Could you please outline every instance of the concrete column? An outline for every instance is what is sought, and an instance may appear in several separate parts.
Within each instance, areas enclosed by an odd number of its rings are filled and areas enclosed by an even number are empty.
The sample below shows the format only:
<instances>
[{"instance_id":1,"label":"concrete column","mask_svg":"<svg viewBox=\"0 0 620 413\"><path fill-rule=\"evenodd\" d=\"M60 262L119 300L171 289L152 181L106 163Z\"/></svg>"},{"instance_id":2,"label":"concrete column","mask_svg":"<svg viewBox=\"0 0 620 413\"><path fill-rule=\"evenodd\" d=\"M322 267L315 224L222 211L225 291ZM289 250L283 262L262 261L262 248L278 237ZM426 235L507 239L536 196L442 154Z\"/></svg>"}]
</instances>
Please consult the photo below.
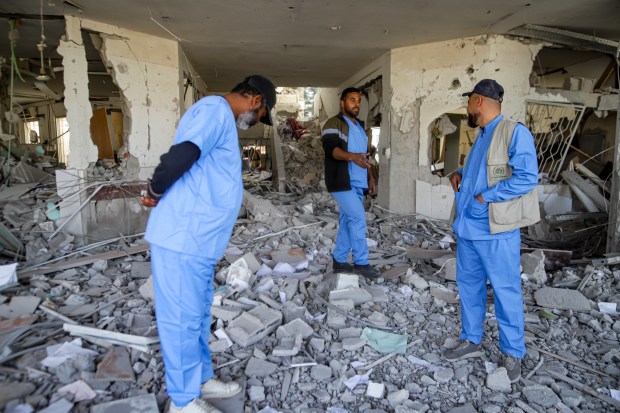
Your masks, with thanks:
<instances>
[{"instance_id":1,"label":"concrete column","mask_svg":"<svg viewBox=\"0 0 620 413\"><path fill-rule=\"evenodd\" d=\"M607 252L620 252L620 168L620 94L617 115L615 145L614 154L611 193L611 209L608 218L608 223Z\"/></svg>"},{"instance_id":2,"label":"concrete column","mask_svg":"<svg viewBox=\"0 0 620 413\"><path fill-rule=\"evenodd\" d=\"M272 112L273 126L265 128L271 132L266 132L271 135L270 139L271 145L272 169L272 173L274 180L275 188L280 192L284 192L285 188L284 181L286 180L284 164L280 138L277 132L277 119Z\"/></svg>"},{"instance_id":3,"label":"concrete column","mask_svg":"<svg viewBox=\"0 0 620 413\"><path fill-rule=\"evenodd\" d=\"M61 39L57 49L58 53L63 56L65 97L64 103L67 110L67 119L70 129L69 153L67 160L67 168L86 169L90 163L98 160L98 148L93 144L90 133L90 120L92 116L92 110L89 100L87 65L85 50L83 43L81 29L81 23L79 19L66 15L66 37Z\"/></svg>"}]
</instances>

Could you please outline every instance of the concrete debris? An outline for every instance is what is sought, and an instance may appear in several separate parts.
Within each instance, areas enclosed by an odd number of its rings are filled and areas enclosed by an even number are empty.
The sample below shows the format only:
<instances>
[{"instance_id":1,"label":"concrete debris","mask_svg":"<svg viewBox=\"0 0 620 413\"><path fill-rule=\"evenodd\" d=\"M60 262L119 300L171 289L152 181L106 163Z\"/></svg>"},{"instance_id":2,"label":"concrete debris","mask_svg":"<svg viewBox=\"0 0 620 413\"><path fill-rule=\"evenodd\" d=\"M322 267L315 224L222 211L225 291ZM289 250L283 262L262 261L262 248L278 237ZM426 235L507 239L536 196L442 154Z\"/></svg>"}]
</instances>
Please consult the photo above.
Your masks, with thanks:
<instances>
[{"instance_id":1,"label":"concrete debris","mask_svg":"<svg viewBox=\"0 0 620 413\"><path fill-rule=\"evenodd\" d=\"M507 371L504 367L501 367L494 370L494 371L487 375L486 381L486 385L489 389L493 391L505 393L509 393L512 391L512 387L511 382L508 376Z\"/></svg>"},{"instance_id":2,"label":"concrete debris","mask_svg":"<svg viewBox=\"0 0 620 413\"><path fill-rule=\"evenodd\" d=\"M566 289L545 287L535 292L535 297L537 305L547 308L566 310L583 311L591 311L591 306L590 302L585 296L579 292L574 290Z\"/></svg>"},{"instance_id":3,"label":"concrete debris","mask_svg":"<svg viewBox=\"0 0 620 413\"><path fill-rule=\"evenodd\" d=\"M418 217L393 214L372 203L368 209L368 239L374 240L369 259L382 272L382 278L371 281L353 274L332 274L332 253L339 218L334 199L322 189L322 154L317 127L307 123L308 132L296 140L283 138L287 193L271 190L265 174L245 189L244 206L227 250L217 269L210 344L217 377L244 382L239 407L226 411L331 412L536 412L558 410L564 405L576 411L610 411L609 396L600 398L577 387L617 389L620 370L618 305L620 301L620 272L614 264L577 266L566 263L544 270L549 251L530 251L522 256L527 354L522 361L524 380L511 384L501 366L488 374L484 363L502 364L493 301L489 296L483 348L486 357L449 363L440 358L442 350L459 345L460 320L453 237L448 223ZM10 412L30 411L69 412L166 411L169 400L165 390L164 369L157 334L148 246L127 237L86 246L81 238L60 232L50 241L46 240L58 226L46 214L58 199L50 193L8 202L2 207L3 224L23 247L17 282L0 286L0 409ZM14 255L0 262L0 266L14 263Z\"/></svg>"}]
</instances>

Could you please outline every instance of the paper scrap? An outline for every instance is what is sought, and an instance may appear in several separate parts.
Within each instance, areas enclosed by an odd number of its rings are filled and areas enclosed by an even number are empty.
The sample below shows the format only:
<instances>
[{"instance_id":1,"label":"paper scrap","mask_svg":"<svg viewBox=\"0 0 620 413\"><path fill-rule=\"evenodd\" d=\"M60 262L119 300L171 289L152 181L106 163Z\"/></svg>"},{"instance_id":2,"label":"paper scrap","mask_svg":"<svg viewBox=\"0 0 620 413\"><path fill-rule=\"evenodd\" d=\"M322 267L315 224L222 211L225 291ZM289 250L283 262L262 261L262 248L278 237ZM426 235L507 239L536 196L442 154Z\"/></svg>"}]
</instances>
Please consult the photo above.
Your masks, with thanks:
<instances>
[{"instance_id":1,"label":"paper scrap","mask_svg":"<svg viewBox=\"0 0 620 413\"><path fill-rule=\"evenodd\" d=\"M439 244L442 249L446 249L450 247L450 243L454 243L455 241L451 236L447 235L446 234L439 242Z\"/></svg>"},{"instance_id":2,"label":"paper scrap","mask_svg":"<svg viewBox=\"0 0 620 413\"><path fill-rule=\"evenodd\" d=\"M616 315L618 314L617 309L617 303L603 302L599 302L598 304L600 312L605 314L612 315Z\"/></svg>"},{"instance_id":3,"label":"paper scrap","mask_svg":"<svg viewBox=\"0 0 620 413\"><path fill-rule=\"evenodd\" d=\"M82 340L78 338L72 341L54 345L47 347L47 357L41 361L41 364L49 368L55 368L62 364L66 361L75 357L81 354L90 355L94 357L99 355L98 352L91 350L82 348Z\"/></svg>"},{"instance_id":4,"label":"paper scrap","mask_svg":"<svg viewBox=\"0 0 620 413\"><path fill-rule=\"evenodd\" d=\"M312 315L306 308L305 313L305 317L308 322L321 321L325 318L326 314L324 313L317 313L317 315Z\"/></svg>"},{"instance_id":5,"label":"paper scrap","mask_svg":"<svg viewBox=\"0 0 620 413\"><path fill-rule=\"evenodd\" d=\"M225 329L221 328L215 331L214 330L214 334L218 339L222 339L226 340L227 344L227 348L229 348L233 346L233 342L232 341L224 330Z\"/></svg>"},{"instance_id":6,"label":"paper scrap","mask_svg":"<svg viewBox=\"0 0 620 413\"><path fill-rule=\"evenodd\" d=\"M90 400L96 397L97 395L87 383L82 380L78 380L70 384L64 386L58 389L58 394L63 395L69 393L73 394L73 401L78 402L86 400Z\"/></svg>"},{"instance_id":7,"label":"paper scrap","mask_svg":"<svg viewBox=\"0 0 620 413\"><path fill-rule=\"evenodd\" d=\"M18 279L16 273L17 263L6 265L0 266L0 286L17 283Z\"/></svg>"},{"instance_id":8,"label":"paper scrap","mask_svg":"<svg viewBox=\"0 0 620 413\"><path fill-rule=\"evenodd\" d=\"M620 401L620 390L610 389L609 389L611 397L615 400Z\"/></svg>"},{"instance_id":9,"label":"paper scrap","mask_svg":"<svg viewBox=\"0 0 620 413\"><path fill-rule=\"evenodd\" d=\"M429 372L434 372L440 369L439 368L439 367L434 365L431 363L425 360L419 358L412 355L408 355L410 356L407 356L407 360L414 364L420 365L421 366L426 367Z\"/></svg>"},{"instance_id":10,"label":"paper scrap","mask_svg":"<svg viewBox=\"0 0 620 413\"><path fill-rule=\"evenodd\" d=\"M369 377L373 369L371 369L362 375L355 375L346 380L344 384L348 388L352 391L357 385L362 384L367 384L369 380Z\"/></svg>"},{"instance_id":11,"label":"paper scrap","mask_svg":"<svg viewBox=\"0 0 620 413\"><path fill-rule=\"evenodd\" d=\"M408 297L412 296L414 292L413 291L408 285L405 285L400 288L400 292L404 295L402 296Z\"/></svg>"}]
</instances>

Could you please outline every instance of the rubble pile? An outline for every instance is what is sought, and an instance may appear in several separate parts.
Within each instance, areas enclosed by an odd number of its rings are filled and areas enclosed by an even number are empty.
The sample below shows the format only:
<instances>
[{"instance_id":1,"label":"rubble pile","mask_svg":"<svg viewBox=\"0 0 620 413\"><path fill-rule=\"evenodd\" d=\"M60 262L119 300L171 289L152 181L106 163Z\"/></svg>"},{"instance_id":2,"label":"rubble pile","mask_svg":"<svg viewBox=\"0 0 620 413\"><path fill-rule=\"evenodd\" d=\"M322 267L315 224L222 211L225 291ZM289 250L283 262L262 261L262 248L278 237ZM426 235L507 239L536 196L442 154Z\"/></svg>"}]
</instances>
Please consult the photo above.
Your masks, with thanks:
<instances>
[{"instance_id":1,"label":"rubble pile","mask_svg":"<svg viewBox=\"0 0 620 413\"><path fill-rule=\"evenodd\" d=\"M321 181L323 180L324 160L324 153L321 140L321 132L318 120L302 122L306 132L298 139L293 139L292 135L287 124L279 129L282 145L282 151L287 181L304 190L310 189L317 190L322 190Z\"/></svg>"},{"instance_id":2,"label":"rubble pile","mask_svg":"<svg viewBox=\"0 0 620 413\"><path fill-rule=\"evenodd\" d=\"M246 191L244 203L245 216L238 220L227 253L217 269L211 346L217 376L242 383L246 390L236 399L212 402L226 411L335 412L383 411L388 412L588 412L613 411L620 369L618 304L620 300L620 271L609 266L567 267L547 272L543 250L522 255L528 353L523 364L523 380L511 385L501 364L497 328L491 296L485 325L484 358L448 363L441 358L442 350L458 345L459 301L455 280L454 241L447 223L394 214L372 204L367 212L370 262L382 271L383 278L370 282L353 274L331 273L331 254L337 230L338 214L333 199L327 193L257 195ZM19 271L19 282L0 286L0 407L9 412L36 411L101 412L118 402L164 412L168 404L154 316L152 284L147 244L115 245L121 252L92 248L86 256ZM19 204L7 204L5 211L27 208Z\"/></svg>"}]
</instances>

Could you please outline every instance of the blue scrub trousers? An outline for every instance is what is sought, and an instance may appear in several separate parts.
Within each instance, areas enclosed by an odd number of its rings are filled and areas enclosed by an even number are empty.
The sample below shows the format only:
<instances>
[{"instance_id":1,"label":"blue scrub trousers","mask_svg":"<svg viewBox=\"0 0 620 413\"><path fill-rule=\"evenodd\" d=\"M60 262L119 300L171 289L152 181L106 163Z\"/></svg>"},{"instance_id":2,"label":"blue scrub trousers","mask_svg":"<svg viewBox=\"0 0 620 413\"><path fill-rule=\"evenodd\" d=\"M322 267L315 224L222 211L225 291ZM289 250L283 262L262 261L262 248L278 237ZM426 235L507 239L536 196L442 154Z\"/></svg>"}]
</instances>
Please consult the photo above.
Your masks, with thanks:
<instances>
[{"instance_id":1,"label":"blue scrub trousers","mask_svg":"<svg viewBox=\"0 0 620 413\"><path fill-rule=\"evenodd\" d=\"M333 257L337 262L344 263L348 262L349 255L352 251L355 265L368 265L368 248L366 240L366 217L363 205L364 189L357 187L353 187L348 191L331 192L339 206L339 214L340 212L339 225L335 247L333 251Z\"/></svg>"},{"instance_id":2,"label":"blue scrub trousers","mask_svg":"<svg viewBox=\"0 0 620 413\"><path fill-rule=\"evenodd\" d=\"M165 369L167 391L174 404L179 407L185 406L195 398L201 396L201 385L213 377L212 361L208 344L210 335L211 309L213 298L213 282L214 270L217 260L212 258L206 258L183 254L151 244L151 259L155 297L155 310Z\"/></svg>"},{"instance_id":3,"label":"blue scrub trousers","mask_svg":"<svg viewBox=\"0 0 620 413\"><path fill-rule=\"evenodd\" d=\"M470 341L476 344L481 342L483 335L483 323L485 318L487 306L487 278L493 288L496 317L499 327L499 339L500 349L505 353L517 358L523 358L526 353L524 341L524 308L520 272L520 233L517 231L508 238L493 240L468 240L459 238L457 245L457 284L460 297L462 325L461 339Z\"/></svg>"}]
</instances>

